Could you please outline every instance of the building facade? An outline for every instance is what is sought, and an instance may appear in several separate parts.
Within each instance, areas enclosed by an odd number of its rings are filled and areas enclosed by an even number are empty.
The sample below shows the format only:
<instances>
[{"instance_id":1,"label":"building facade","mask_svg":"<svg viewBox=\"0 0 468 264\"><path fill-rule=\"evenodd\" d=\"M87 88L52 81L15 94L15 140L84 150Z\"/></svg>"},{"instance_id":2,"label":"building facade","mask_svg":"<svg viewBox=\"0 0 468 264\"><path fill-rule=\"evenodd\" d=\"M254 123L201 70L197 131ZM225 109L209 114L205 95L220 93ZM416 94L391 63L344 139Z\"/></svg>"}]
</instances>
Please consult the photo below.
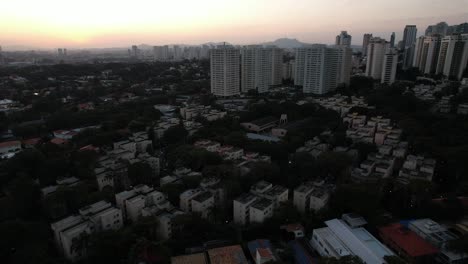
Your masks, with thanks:
<instances>
[{"instance_id":1,"label":"building facade","mask_svg":"<svg viewBox=\"0 0 468 264\"><path fill-rule=\"evenodd\" d=\"M235 96L240 94L240 50L228 45L220 45L210 51L210 58L211 80L211 93L216 96L223 97L228 97Z\"/></svg>"}]
</instances>

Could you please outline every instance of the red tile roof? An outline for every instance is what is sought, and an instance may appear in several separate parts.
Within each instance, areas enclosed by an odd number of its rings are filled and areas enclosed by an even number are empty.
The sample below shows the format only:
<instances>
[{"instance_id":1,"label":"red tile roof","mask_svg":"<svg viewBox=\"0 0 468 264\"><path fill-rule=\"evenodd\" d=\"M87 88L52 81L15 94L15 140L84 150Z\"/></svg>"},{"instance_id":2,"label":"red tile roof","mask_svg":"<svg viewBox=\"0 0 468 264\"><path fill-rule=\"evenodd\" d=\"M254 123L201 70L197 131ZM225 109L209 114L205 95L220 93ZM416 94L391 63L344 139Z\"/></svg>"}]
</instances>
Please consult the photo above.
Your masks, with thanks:
<instances>
[{"instance_id":1,"label":"red tile roof","mask_svg":"<svg viewBox=\"0 0 468 264\"><path fill-rule=\"evenodd\" d=\"M246 258L242 249L239 245L234 245L236 246L231 246L219 248L208 250L208 252L211 264L246 264L248 263Z\"/></svg>"},{"instance_id":2,"label":"red tile roof","mask_svg":"<svg viewBox=\"0 0 468 264\"><path fill-rule=\"evenodd\" d=\"M62 145L68 143L68 140L63 139L59 138L54 138L49 141L52 143L58 145Z\"/></svg>"},{"instance_id":3,"label":"red tile roof","mask_svg":"<svg viewBox=\"0 0 468 264\"><path fill-rule=\"evenodd\" d=\"M438 249L436 248L419 236L414 232L404 227L400 223L395 223L378 229L382 238L390 241L395 244L410 257L417 257L427 255L432 255L438 253Z\"/></svg>"},{"instance_id":4,"label":"red tile roof","mask_svg":"<svg viewBox=\"0 0 468 264\"><path fill-rule=\"evenodd\" d=\"M287 232L294 232L299 230L304 231L304 227L300 224L287 224L289 225L285 225L284 228Z\"/></svg>"},{"instance_id":5,"label":"red tile roof","mask_svg":"<svg viewBox=\"0 0 468 264\"><path fill-rule=\"evenodd\" d=\"M16 140L12 141L10 141L2 142L0 144L0 148L5 148L14 146L18 145L21 146L21 142Z\"/></svg>"},{"instance_id":6,"label":"red tile roof","mask_svg":"<svg viewBox=\"0 0 468 264\"><path fill-rule=\"evenodd\" d=\"M272 258L273 256L270 250L266 248L258 248L257 250L259 255L263 258Z\"/></svg>"},{"instance_id":7,"label":"red tile roof","mask_svg":"<svg viewBox=\"0 0 468 264\"><path fill-rule=\"evenodd\" d=\"M34 145L38 144L41 140L41 138L33 138L29 139L23 140L23 144L26 145Z\"/></svg>"}]
</instances>

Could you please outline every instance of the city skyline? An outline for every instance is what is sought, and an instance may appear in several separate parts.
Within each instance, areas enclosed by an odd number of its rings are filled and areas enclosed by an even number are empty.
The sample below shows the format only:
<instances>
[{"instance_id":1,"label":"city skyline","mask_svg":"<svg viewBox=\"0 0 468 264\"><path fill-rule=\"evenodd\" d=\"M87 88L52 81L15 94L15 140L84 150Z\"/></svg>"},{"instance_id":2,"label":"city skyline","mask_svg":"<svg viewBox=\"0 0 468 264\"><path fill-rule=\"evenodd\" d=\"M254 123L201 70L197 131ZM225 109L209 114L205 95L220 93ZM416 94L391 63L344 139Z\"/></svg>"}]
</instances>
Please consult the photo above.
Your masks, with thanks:
<instances>
[{"instance_id":1,"label":"city skyline","mask_svg":"<svg viewBox=\"0 0 468 264\"><path fill-rule=\"evenodd\" d=\"M135 44L159 45L164 44L182 44L195 45L210 42L228 42L241 45L259 43L285 37L298 39L303 42L332 44L335 40L336 35L345 30L353 37L352 45L362 45L362 34L369 33L389 39L392 32L396 32L396 40L401 40L405 25L414 23L418 28L418 35L422 35L427 26L444 20L450 25L466 22L468 14L462 7L468 5L468 0L455 0L449 5L440 0L424 1L420 0L408 2L398 0L391 3L367 0L356 3L346 0L336 0L319 3L300 0L284 2L280 1L243 1L219 3L210 0L196 1L180 1L176 3L140 0L133 1L131 5L123 1L82 1L79 6L73 6L73 11L69 11L62 3L56 0L35 1L22 0L6 2L2 6L4 13L0 19L1 44L6 51L15 46L24 46L42 49L49 49L58 47L83 48L123 47Z\"/></svg>"}]
</instances>

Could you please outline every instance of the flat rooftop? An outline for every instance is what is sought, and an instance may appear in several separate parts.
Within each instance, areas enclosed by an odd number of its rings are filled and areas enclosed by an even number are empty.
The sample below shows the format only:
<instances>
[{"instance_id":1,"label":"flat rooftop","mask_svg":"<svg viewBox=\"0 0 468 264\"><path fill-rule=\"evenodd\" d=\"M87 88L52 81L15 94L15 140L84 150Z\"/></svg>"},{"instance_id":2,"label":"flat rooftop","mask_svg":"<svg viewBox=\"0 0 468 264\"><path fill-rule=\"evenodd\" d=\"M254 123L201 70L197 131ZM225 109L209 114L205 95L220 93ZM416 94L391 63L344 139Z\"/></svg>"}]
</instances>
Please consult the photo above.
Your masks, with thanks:
<instances>
[{"instance_id":1,"label":"flat rooftop","mask_svg":"<svg viewBox=\"0 0 468 264\"><path fill-rule=\"evenodd\" d=\"M252 207L256 209L262 210L262 211L271 206L272 206L273 202L273 201L270 200L265 198L262 198L254 202L251 206Z\"/></svg>"},{"instance_id":2,"label":"flat rooftop","mask_svg":"<svg viewBox=\"0 0 468 264\"><path fill-rule=\"evenodd\" d=\"M207 262L207 258L205 254L206 253L200 253L196 254L187 255L172 257L171 259L171 263L174 264L206 264Z\"/></svg>"},{"instance_id":3,"label":"flat rooftop","mask_svg":"<svg viewBox=\"0 0 468 264\"><path fill-rule=\"evenodd\" d=\"M245 193L243 194L234 200L240 203L245 204L249 203L258 198L253 194L249 193Z\"/></svg>"},{"instance_id":4,"label":"flat rooftop","mask_svg":"<svg viewBox=\"0 0 468 264\"><path fill-rule=\"evenodd\" d=\"M213 197L213 194L207 191L203 192L194 197L193 200L198 202L201 203L202 203Z\"/></svg>"},{"instance_id":5,"label":"flat rooftop","mask_svg":"<svg viewBox=\"0 0 468 264\"><path fill-rule=\"evenodd\" d=\"M350 249L353 254L358 256L366 263L385 263L384 257L388 255L394 255L393 252L380 242L366 230L363 228L352 228L343 221L338 219L334 219L325 222L326 224L334 234L337 237Z\"/></svg>"},{"instance_id":6,"label":"flat rooftop","mask_svg":"<svg viewBox=\"0 0 468 264\"><path fill-rule=\"evenodd\" d=\"M398 223L396 223L384 227L378 228L381 236L391 241L391 243L396 245L399 249L403 250L406 254L412 257L417 257L427 255L431 255L435 254L439 252L439 250L426 241L414 232L410 230Z\"/></svg>"}]
</instances>

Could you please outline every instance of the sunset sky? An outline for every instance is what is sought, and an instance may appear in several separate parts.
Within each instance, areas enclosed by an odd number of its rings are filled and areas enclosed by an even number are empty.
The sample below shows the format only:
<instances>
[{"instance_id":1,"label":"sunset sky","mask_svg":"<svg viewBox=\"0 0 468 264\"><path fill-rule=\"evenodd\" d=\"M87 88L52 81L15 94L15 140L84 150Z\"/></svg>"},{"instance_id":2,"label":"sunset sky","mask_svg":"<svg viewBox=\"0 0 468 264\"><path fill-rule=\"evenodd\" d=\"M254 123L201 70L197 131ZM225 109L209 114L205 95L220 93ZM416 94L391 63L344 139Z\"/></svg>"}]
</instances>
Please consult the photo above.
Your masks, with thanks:
<instances>
[{"instance_id":1,"label":"sunset sky","mask_svg":"<svg viewBox=\"0 0 468 264\"><path fill-rule=\"evenodd\" d=\"M323 0L162 0L81 0L77 1L49 0L0 0L0 45L6 47L20 45L41 48L65 47L72 48L107 47L120 47L144 43L152 45L180 43L191 44L225 41L237 44L247 44L268 41L283 37L296 38L304 42L317 43L332 43L340 30L347 30L353 37L353 45L362 45L362 34L368 32L387 38L393 30L397 33L397 40L401 38L403 29L406 24L417 24L418 34L422 34L428 25L444 20L451 25L468 21L468 0Z\"/></svg>"}]
</instances>

